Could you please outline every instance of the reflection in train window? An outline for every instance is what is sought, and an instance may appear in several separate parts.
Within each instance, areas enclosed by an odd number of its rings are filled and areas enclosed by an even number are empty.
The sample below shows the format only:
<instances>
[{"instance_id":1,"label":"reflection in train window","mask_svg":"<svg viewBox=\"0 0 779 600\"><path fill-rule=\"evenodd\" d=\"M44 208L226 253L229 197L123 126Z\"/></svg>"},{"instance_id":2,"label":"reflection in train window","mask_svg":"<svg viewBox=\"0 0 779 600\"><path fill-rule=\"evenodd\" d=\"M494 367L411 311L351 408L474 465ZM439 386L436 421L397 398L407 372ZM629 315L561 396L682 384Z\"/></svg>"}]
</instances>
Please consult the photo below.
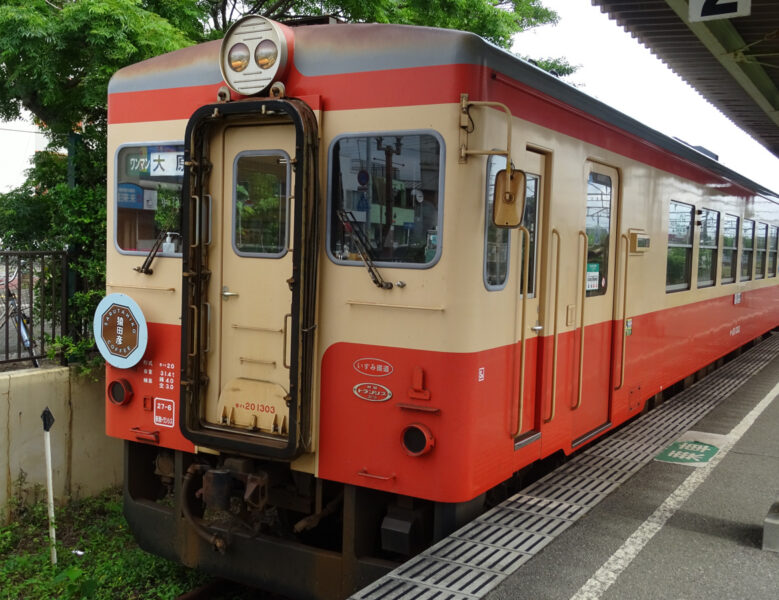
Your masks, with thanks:
<instances>
[{"instance_id":1,"label":"reflection in train window","mask_svg":"<svg viewBox=\"0 0 779 600\"><path fill-rule=\"evenodd\" d=\"M394 265L422 266L434 263L440 255L442 218L442 142L438 136L430 133L393 133L378 135L345 136L337 139L331 147L330 198L328 237L328 250L334 260L348 262L366 260ZM360 254L361 245L368 254L363 258Z\"/></svg>"},{"instance_id":2,"label":"reflection in train window","mask_svg":"<svg viewBox=\"0 0 779 600\"><path fill-rule=\"evenodd\" d=\"M589 176L587 192L586 223L586 232L588 240L588 249L586 271L586 297L602 295L606 293L608 282L609 247L611 218L612 186L611 177L592 171Z\"/></svg>"},{"instance_id":3,"label":"reflection in train window","mask_svg":"<svg viewBox=\"0 0 779 600\"><path fill-rule=\"evenodd\" d=\"M768 244L767 271L768 277L775 277L777 274L777 256L779 241L779 228L776 226L770 226L769 231Z\"/></svg>"},{"instance_id":4,"label":"reflection in train window","mask_svg":"<svg viewBox=\"0 0 779 600\"><path fill-rule=\"evenodd\" d=\"M700 233L698 263L698 276L697 285L699 288L712 286L715 284L717 265L717 251L719 236L719 213L708 209L702 209L700 212Z\"/></svg>"},{"instance_id":5,"label":"reflection in train window","mask_svg":"<svg viewBox=\"0 0 779 600\"><path fill-rule=\"evenodd\" d=\"M506 157L491 155L487 162L487 178L485 225L484 273L485 287L491 291L503 289L508 278L510 241L511 229L494 226L493 216L495 179L498 172L506 167ZM522 224L529 232L528 294L533 294L534 287L536 231L537 225L537 210L539 190L539 176L526 174L525 207ZM519 256L521 261L519 278L517 285L521 288L524 275L524 258L521 254L521 250Z\"/></svg>"},{"instance_id":6,"label":"reflection in train window","mask_svg":"<svg viewBox=\"0 0 779 600\"><path fill-rule=\"evenodd\" d=\"M144 145L122 147L117 154L116 223L115 231L116 244L120 251L146 254L161 237L160 255L175 255L180 253L180 191L182 186L184 170L184 145Z\"/></svg>"},{"instance_id":7,"label":"reflection in train window","mask_svg":"<svg viewBox=\"0 0 779 600\"><path fill-rule=\"evenodd\" d=\"M767 228L768 227L766 223L758 223L756 229L755 252L755 279L761 279L765 277L766 261Z\"/></svg>"},{"instance_id":8,"label":"reflection in train window","mask_svg":"<svg viewBox=\"0 0 779 600\"><path fill-rule=\"evenodd\" d=\"M733 215L725 214L723 220L723 240L722 273L721 277L722 283L735 283L737 251L739 232L739 217Z\"/></svg>"},{"instance_id":9,"label":"reflection in train window","mask_svg":"<svg viewBox=\"0 0 779 600\"><path fill-rule=\"evenodd\" d=\"M234 171L234 183L232 244L236 253L243 256L280 257L286 253L287 245L289 210L288 196L289 182L289 157L281 151L241 153L236 157Z\"/></svg>"},{"instance_id":10,"label":"reflection in train window","mask_svg":"<svg viewBox=\"0 0 779 600\"><path fill-rule=\"evenodd\" d=\"M752 277L754 238L754 220L744 219L742 226L742 250L740 276L740 281L750 280Z\"/></svg>"},{"instance_id":11,"label":"reflection in train window","mask_svg":"<svg viewBox=\"0 0 779 600\"><path fill-rule=\"evenodd\" d=\"M692 261L693 233L693 206L675 201L671 201L669 207L668 245L666 283L666 291L670 292L675 291L686 290L690 288Z\"/></svg>"}]
</instances>

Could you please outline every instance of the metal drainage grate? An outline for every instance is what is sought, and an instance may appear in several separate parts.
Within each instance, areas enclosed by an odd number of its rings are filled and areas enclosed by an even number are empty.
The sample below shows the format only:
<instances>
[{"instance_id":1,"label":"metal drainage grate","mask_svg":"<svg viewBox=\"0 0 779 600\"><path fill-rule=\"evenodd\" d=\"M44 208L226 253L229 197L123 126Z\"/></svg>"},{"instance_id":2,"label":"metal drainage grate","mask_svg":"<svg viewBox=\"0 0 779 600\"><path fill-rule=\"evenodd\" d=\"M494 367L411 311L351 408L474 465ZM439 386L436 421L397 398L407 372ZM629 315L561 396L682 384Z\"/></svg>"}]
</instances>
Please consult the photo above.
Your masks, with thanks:
<instances>
[{"instance_id":1,"label":"metal drainage grate","mask_svg":"<svg viewBox=\"0 0 779 600\"><path fill-rule=\"evenodd\" d=\"M647 463L663 448L700 419L779 354L779 335L774 335L652 411L640 417L621 430L582 452L561 467L505 501L351 597L355 600L470 600L484 596Z\"/></svg>"}]
</instances>

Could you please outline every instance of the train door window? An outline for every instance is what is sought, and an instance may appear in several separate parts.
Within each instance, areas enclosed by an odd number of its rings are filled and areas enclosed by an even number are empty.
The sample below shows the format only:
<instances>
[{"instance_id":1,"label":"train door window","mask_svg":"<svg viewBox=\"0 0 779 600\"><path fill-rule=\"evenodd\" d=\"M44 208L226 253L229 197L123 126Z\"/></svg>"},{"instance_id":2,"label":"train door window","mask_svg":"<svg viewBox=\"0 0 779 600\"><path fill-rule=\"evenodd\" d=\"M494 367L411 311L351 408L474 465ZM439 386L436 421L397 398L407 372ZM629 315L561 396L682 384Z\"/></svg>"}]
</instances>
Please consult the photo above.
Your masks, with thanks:
<instances>
[{"instance_id":1,"label":"train door window","mask_svg":"<svg viewBox=\"0 0 779 600\"><path fill-rule=\"evenodd\" d=\"M693 236L693 220L694 206L675 201L671 201L669 208L668 243L666 283L666 292L672 292L690 289L692 262Z\"/></svg>"},{"instance_id":2,"label":"train door window","mask_svg":"<svg viewBox=\"0 0 779 600\"><path fill-rule=\"evenodd\" d=\"M235 160L233 198L233 221L232 242L234 250L239 256L247 256L277 258L283 256L287 250L289 211L288 193L290 177L290 163L288 155L284 151L254 152L240 153Z\"/></svg>"},{"instance_id":3,"label":"train door window","mask_svg":"<svg viewBox=\"0 0 779 600\"><path fill-rule=\"evenodd\" d=\"M494 192L496 175L500 170L505 169L507 162L505 157L499 156L490 156L487 161L486 190L485 234L484 263L484 282L487 290L499 290L505 287L508 276L510 241L511 229L496 227L492 217L494 202Z\"/></svg>"},{"instance_id":4,"label":"train door window","mask_svg":"<svg viewBox=\"0 0 779 600\"><path fill-rule=\"evenodd\" d=\"M607 279L609 259L609 237L611 225L612 181L610 176L595 172L590 172L588 181L586 215L586 232L588 240L586 291L586 297L598 296L606 293L608 283Z\"/></svg>"},{"instance_id":5,"label":"train door window","mask_svg":"<svg viewBox=\"0 0 779 600\"><path fill-rule=\"evenodd\" d=\"M717 252L719 236L719 213L711 210L703 209L700 212L700 229L698 263L698 274L697 285L699 288L712 286L715 284L717 265Z\"/></svg>"},{"instance_id":6,"label":"train door window","mask_svg":"<svg viewBox=\"0 0 779 600\"><path fill-rule=\"evenodd\" d=\"M331 259L342 264L359 264L367 259L379 265L424 268L435 264L441 252L443 185L443 141L437 133L416 133L393 132L382 134L340 136L334 141L330 150L329 219L327 246Z\"/></svg>"},{"instance_id":7,"label":"train door window","mask_svg":"<svg viewBox=\"0 0 779 600\"><path fill-rule=\"evenodd\" d=\"M756 228L755 251L755 278L760 279L764 278L766 273L767 227L768 227L766 223L758 223Z\"/></svg>"},{"instance_id":8,"label":"train door window","mask_svg":"<svg viewBox=\"0 0 779 600\"><path fill-rule=\"evenodd\" d=\"M722 283L733 283L736 279L736 265L739 234L739 217L733 215L725 214L723 218L723 240L722 263L722 270L721 279Z\"/></svg>"},{"instance_id":9,"label":"train door window","mask_svg":"<svg viewBox=\"0 0 779 600\"><path fill-rule=\"evenodd\" d=\"M754 239L754 220L744 219L742 226L742 250L740 274L740 280L744 281L752 279Z\"/></svg>"},{"instance_id":10,"label":"train door window","mask_svg":"<svg viewBox=\"0 0 779 600\"><path fill-rule=\"evenodd\" d=\"M490 156L487 163L487 178L485 225L484 273L485 287L490 291L503 289L508 278L510 241L511 230L495 226L492 218L493 212L495 179L498 172L506 167L506 158L501 156ZM525 207L522 224L529 231L528 293L532 294L534 290L535 250L539 188L539 175L526 174ZM524 274L524 261L520 269L519 286L523 280Z\"/></svg>"},{"instance_id":11,"label":"train door window","mask_svg":"<svg viewBox=\"0 0 779 600\"><path fill-rule=\"evenodd\" d=\"M175 144L125 146L119 149L116 160L115 244L121 253L136 254L146 254L154 245L157 239L161 238L160 256L180 256L180 191L183 183L184 165L184 146Z\"/></svg>"},{"instance_id":12,"label":"train door window","mask_svg":"<svg viewBox=\"0 0 779 600\"><path fill-rule=\"evenodd\" d=\"M767 257L767 277L775 277L777 274L777 256L779 240L779 228L776 226L770 226L769 229Z\"/></svg>"}]
</instances>

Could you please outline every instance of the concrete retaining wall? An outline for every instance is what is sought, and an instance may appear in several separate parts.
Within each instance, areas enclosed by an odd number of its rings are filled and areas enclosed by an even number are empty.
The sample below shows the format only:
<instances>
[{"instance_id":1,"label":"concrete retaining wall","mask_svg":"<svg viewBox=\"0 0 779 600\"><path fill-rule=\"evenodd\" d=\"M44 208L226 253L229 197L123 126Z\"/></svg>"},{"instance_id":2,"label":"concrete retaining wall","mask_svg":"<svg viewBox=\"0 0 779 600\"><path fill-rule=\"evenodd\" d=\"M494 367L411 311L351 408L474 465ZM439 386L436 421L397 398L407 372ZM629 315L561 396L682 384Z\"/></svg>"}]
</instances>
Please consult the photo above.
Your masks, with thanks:
<instances>
[{"instance_id":1,"label":"concrete retaining wall","mask_svg":"<svg viewBox=\"0 0 779 600\"><path fill-rule=\"evenodd\" d=\"M92 382L77 375L72 369L62 368L30 369L0 373L0 515L4 514L8 501L15 492L15 484L23 470L26 478L26 486L46 485L43 429L41 415L47 405L56 419L51 431L54 494L58 501L70 496L88 496L121 482L122 472L122 441L105 436L104 381Z\"/></svg>"}]
</instances>

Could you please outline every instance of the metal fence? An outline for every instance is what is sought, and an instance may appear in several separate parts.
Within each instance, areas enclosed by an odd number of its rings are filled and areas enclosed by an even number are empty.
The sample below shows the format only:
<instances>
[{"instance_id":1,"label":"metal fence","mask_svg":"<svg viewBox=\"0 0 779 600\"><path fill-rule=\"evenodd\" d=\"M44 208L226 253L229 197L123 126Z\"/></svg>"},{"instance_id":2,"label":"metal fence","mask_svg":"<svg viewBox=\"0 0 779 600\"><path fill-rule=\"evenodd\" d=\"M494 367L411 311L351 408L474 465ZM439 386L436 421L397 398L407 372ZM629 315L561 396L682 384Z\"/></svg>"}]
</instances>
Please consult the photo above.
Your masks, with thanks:
<instances>
[{"instance_id":1,"label":"metal fence","mask_svg":"<svg viewBox=\"0 0 779 600\"><path fill-rule=\"evenodd\" d=\"M39 360L47 356L47 347L53 339L67 333L67 260L65 252L30 251L26 252L0 251L0 363L28 362L32 366L38 366Z\"/></svg>"}]
</instances>

